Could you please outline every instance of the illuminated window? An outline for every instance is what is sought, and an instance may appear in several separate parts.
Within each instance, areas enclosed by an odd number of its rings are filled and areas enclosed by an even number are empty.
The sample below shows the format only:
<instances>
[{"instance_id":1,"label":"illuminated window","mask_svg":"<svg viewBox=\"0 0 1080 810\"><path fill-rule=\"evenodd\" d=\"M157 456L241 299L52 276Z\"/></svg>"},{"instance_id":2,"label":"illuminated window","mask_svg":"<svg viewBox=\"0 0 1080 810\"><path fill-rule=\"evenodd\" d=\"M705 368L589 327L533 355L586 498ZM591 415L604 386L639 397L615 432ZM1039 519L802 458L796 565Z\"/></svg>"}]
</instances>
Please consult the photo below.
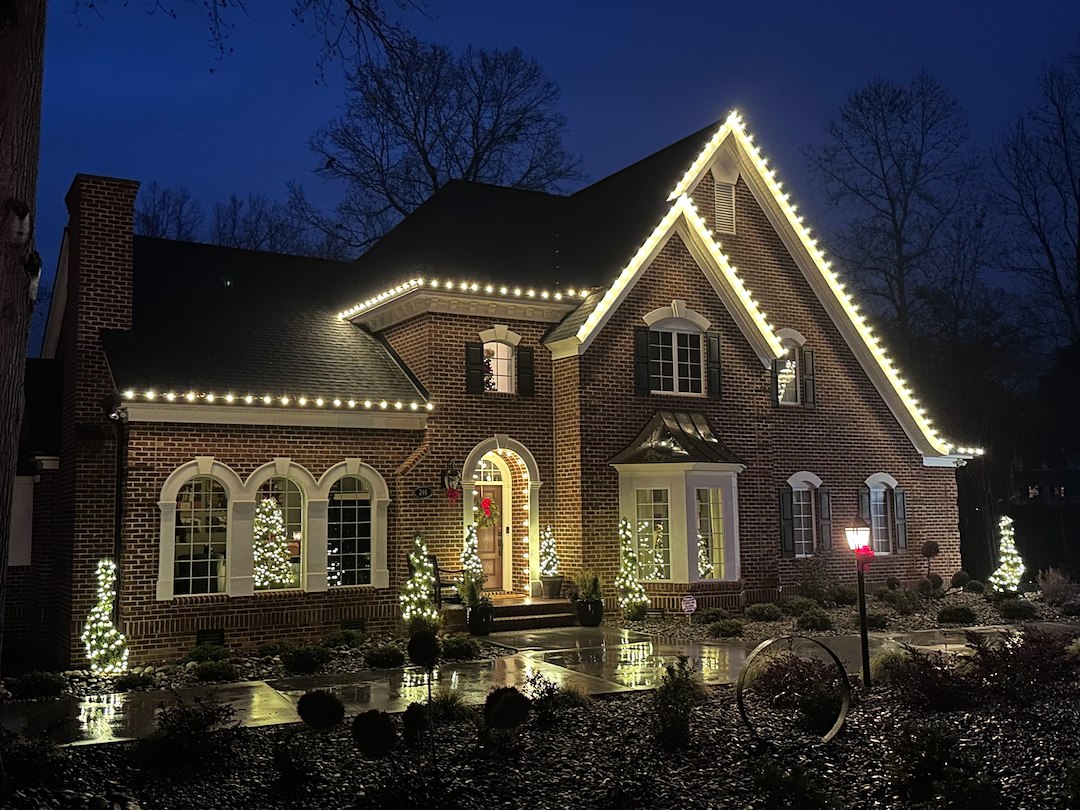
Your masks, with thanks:
<instances>
[{"instance_id":1,"label":"illuminated window","mask_svg":"<svg viewBox=\"0 0 1080 810\"><path fill-rule=\"evenodd\" d=\"M723 579L725 574L724 569L723 490L716 488L697 488L696 492L698 553L697 555L698 575L700 579Z\"/></svg>"},{"instance_id":2,"label":"illuminated window","mask_svg":"<svg viewBox=\"0 0 1080 810\"><path fill-rule=\"evenodd\" d=\"M372 557L372 501L370 488L360 477L347 476L340 479L331 487L328 508L327 539L327 580L329 586L348 585L366 585L371 583Z\"/></svg>"},{"instance_id":3,"label":"illuminated window","mask_svg":"<svg viewBox=\"0 0 1080 810\"><path fill-rule=\"evenodd\" d=\"M796 557L808 557L813 555L815 547L814 491L807 488L792 490L792 509L795 553Z\"/></svg>"},{"instance_id":4,"label":"illuminated window","mask_svg":"<svg viewBox=\"0 0 1080 810\"><path fill-rule=\"evenodd\" d=\"M488 342L483 344L484 360L484 391L507 393L514 393L514 347L508 343L500 342Z\"/></svg>"},{"instance_id":5,"label":"illuminated window","mask_svg":"<svg viewBox=\"0 0 1080 810\"><path fill-rule=\"evenodd\" d=\"M777 401L781 404L799 404L800 400L799 371L799 360L800 348L792 341L786 340L782 342L788 353L783 358L776 360L777 390Z\"/></svg>"},{"instance_id":6,"label":"illuminated window","mask_svg":"<svg viewBox=\"0 0 1080 810\"><path fill-rule=\"evenodd\" d=\"M649 361L650 389L655 392L690 394L701 394L703 390L703 354L700 334L661 330L649 330Z\"/></svg>"},{"instance_id":7,"label":"illuminated window","mask_svg":"<svg viewBox=\"0 0 1080 810\"><path fill-rule=\"evenodd\" d=\"M211 477L196 477L183 486L177 496L174 538L174 558L173 591L174 595L214 593L224 593L226 578L226 548L228 513L228 500L224 487Z\"/></svg>"},{"instance_id":8,"label":"illuminated window","mask_svg":"<svg viewBox=\"0 0 1080 810\"><path fill-rule=\"evenodd\" d=\"M875 486L870 489L870 517L872 546L875 554L887 554L891 552L892 544L892 523L889 504L890 498L888 497L892 490L884 486Z\"/></svg>"},{"instance_id":9,"label":"illuminated window","mask_svg":"<svg viewBox=\"0 0 1080 810\"><path fill-rule=\"evenodd\" d=\"M274 586L274 588L297 588L301 586L302 548L304 534L303 515L303 495L298 485L288 477L274 477L269 479L259 487L257 501L271 498L275 500L281 510L286 529L285 534L292 573L292 577L289 582Z\"/></svg>"},{"instance_id":10,"label":"illuminated window","mask_svg":"<svg viewBox=\"0 0 1080 810\"><path fill-rule=\"evenodd\" d=\"M646 580L667 580L671 578L670 525L670 514L669 493L667 489L650 489L636 489L636 526L635 535L640 578Z\"/></svg>"}]
</instances>

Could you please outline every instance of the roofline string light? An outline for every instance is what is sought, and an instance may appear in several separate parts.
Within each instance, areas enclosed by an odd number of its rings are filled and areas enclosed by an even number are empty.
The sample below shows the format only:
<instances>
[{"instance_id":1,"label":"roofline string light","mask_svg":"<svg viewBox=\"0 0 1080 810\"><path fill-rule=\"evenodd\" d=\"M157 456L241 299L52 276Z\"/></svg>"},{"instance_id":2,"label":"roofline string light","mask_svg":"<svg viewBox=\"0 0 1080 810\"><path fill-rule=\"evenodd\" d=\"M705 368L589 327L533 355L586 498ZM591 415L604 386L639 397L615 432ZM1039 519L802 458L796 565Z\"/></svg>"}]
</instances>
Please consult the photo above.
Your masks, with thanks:
<instances>
[{"instance_id":1,"label":"roofline string light","mask_svg":"<svg viewBox=\"0 0 1080 810\"><path fill-rule=\"evenodd\" d=\"M433 291L441 289L448 292L471 293L506 298L523 298L560 302L565 301L572 302L576 298L586 298L592 290L571 288L564 291L550 291L516 285L498 285L475 282L431 279L418 276L338 313L338 319L346 320L384 303L417 289L426 288Z\"/></svg>"},{"instance_id":2,"label":"roofline string light","mask_svg":"<svg viewBox=\"0 0 1080 810\"><path fill-rule=\"evenodd\" d=\"M979 456L985 454L982 448L959 446L942 438L934 428L910 387L886 353L883 346L836 273L816 240L786 193L757 146L753 142L753 136L747 132L737 111L732 111L673 190L668 199L675 199L685 194L691 185L711 159L716 150L729 134L733 134L748 156L807 253L825 281L916 424L933 449L945 455L954 453L966 456Z\"/></svg>"},{"instance_id":3,"label":"roofline string light","mask_svg":"<svg viewBox=\"0 0 1080 810\"><path fill-rule=\"evenodd\" d=\"M138 401L171 403L175 402L200 403L220 405L271 405L321 408L325 409L403 411L433 411L434 403L413 401L405 402L400 400L344 398L338 397L314 397L265 394L261 396L246 394L242 396L233 394L202 393L191 391L180 393L172 391L160 392L150 389L141 392L134 389L127 389L122 394L123 399L130 402Z\"/></svg>"}]
</instances>

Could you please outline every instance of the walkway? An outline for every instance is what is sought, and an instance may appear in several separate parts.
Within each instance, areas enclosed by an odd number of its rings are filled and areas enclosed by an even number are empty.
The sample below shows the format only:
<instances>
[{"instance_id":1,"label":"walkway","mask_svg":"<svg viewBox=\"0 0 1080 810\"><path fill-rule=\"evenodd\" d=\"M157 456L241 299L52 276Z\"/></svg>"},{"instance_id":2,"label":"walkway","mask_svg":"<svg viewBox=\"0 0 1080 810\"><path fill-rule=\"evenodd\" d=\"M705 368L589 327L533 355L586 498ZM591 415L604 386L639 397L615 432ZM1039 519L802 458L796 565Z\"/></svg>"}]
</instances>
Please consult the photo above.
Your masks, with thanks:
<instances>
[{"instance_id":1,"label":"walkway","mask_svg":"<svg viewBox=\"0 0 1080 810\"><path fill-rule=\"evenodd\" d=\"M528 676L537 671L561 684L574 686L590 694L606 694L653 688L659 681L665 664L683 654L697 661L707 684L733 683L754 644L737 640L710 642L673 641L610 627L589 628L577 627L494 634L488 640L518 650L515 654L493 660L446 664L435 671L435 688L446 686L462 692L467 702L481 703L489 690L501 686L522 686ZM427 697L426 676L422 670L410 667L403 671L369 671L179 689L185 699L210 695L234 707L242 726L261 726L297 722L295 705L300 696L312 688L331 688L341 696L350 715L372 708L395 712ZM176 701L171 692L151 691L34 702L10 702L0 706L0 725L14 732L35 734L47 730L61 743L75 745L139 738L152 732L158 706ZM955 649L964 645L964 629L871 634L871 651L885 644L901 642L928 649ZM823 639L853 673L859 669L859 636L836 636ZM1005 628L980 628L980 632L996 633Z\"/></svg>"}]
</instances>

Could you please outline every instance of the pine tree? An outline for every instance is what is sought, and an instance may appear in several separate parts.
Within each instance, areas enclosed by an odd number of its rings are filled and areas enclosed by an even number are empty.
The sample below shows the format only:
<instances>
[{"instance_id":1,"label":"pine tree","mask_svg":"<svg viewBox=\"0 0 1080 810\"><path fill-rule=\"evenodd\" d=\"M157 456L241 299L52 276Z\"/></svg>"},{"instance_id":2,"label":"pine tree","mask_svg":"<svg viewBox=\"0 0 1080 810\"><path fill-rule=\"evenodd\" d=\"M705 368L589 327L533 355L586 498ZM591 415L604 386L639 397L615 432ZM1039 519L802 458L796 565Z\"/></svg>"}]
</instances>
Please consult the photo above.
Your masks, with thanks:
<instances>
[{"instance_id":1,"label":"pine tree","mask_svg":"<svg viewBox=\"0 0 1080 810\"><path fill-rule=\"evenodd\" d=\"M707 539L702 535L698 533L698 573L699 579L713 579L713 563L710 545Z\"/></svg>"},{"instance_id":2,"label":"pine tree","mask_svg":"<svg viewBox=\"0 0 1080 810\"><path fill-rule=\"evenodd\" d=\"M467 528L463 547L460 557L462 576L459 590L467 606L472 606L480 596L486 577L478 552L478 541L476 524L474 523Z\"/></svg>"},{"instance_id":3,"label":"pine tree","mask_svg":"<svg viewBox=\"0 0 1080 810\"><path fill-rule=\"evenodd\" d=\"M253 556L254 584L256 588L276 588L285 587L293 583L293 570L288 544L287 531L281 507L275 498L269 497L260 502L253 521Z\"/></svg>"},{"instance_id":4,"label":"pine tree","mask_svg":"<svg viewBox=\"0 0 1080 810\"><path fill-rule=\"evenodd\" d=\"M414 538L413 545L409 558L412 574L405 584L399 600L402 610L402 616L410 635L420 629L437 629L440 617L434 603L435 573L423 536L418 534Z\"/></svg>"},{"instance_id":5,"label":"pine tree","mask_svg":"<svg viewBox=\"0 0 1080 810\"><path fill-rule=\"evenodd\" d=\"M540 576L558 576L560 563L557 551L555 536L552 526L548 525L541 531L539 552L540 556Z\"/></svg>"},{"instance_id":6,"label":"pine tree","mask_svg":"<svg viewBox=\"0 0 1080 810\"><path fill-rule=\"evenodd\" d=\"M113 675L122 673L127 669L128 654L125 637L117 630L112 618L115 595L116 565L112 560L107 558L99 561L97 567L97 603L88 614L81 640L85 645L92 672L96 675Z\"/></svg>"},{"instance_id":7,"label":"pine tree","mask_svg":"<svg viewBox=\"0 0 1080 810\"><path fill-rule=\"evenodd\" d=\"M1000 562L999 566L989 579L990 586L996 591L1016 591L1020 583L1024 568L1024 564L1015 544L1013 522L1009 516L1002 516L999 523L1000 543Z\"/></svg>"},{"instance_id":8,"label":"pine tree","mask_svg":"<svg viewBox=\"0 0 1080 810\"><path fill-rule=\"evenodd\" d=\"M619 525L619 535L621 550L621 566L614 582L618 595L619 604L625 619L633 621L643 619L649 605L649 600L638 578L638 562L634 547L634 539L629 520L621 519Z\"/></svg>"}]
</instances>

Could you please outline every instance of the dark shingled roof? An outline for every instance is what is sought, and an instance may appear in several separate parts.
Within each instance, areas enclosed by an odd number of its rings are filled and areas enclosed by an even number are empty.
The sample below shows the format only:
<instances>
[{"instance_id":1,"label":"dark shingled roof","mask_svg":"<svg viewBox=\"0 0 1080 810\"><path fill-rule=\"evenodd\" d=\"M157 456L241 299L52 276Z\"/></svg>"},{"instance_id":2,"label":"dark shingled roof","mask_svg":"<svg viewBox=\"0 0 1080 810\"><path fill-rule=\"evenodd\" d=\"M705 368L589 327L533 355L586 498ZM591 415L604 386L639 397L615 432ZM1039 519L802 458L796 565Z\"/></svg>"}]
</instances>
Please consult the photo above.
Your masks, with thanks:
<instances>
[{"instance_id":1,"label":"dark shingled roof","mask_svg":"<svg viewBox=\"0 0 1080 810\"><path fill-rule=\"evenodd\" d=\"M635 440L610 460L610 464L631 463L685 463L689 462L746 464L736 456L716 437L706 416L696 412L681 412L659 411L650 420Z\"/></svg>"},{"instance_id":2,"label":"dark shingled roof","mask_svg":"<svg viewBox=\"0 0 1080 810\"><path fill-rule=\"evenodd\" d=\"M135 237L134 322L131 332L106 332L102 338L118 390L187 391L262 395L266 394L424 401L427 395L379 339L337 318L341 289L347 289L358 271L353 264L142 237Z\"/></svg>"}]
</instances>

